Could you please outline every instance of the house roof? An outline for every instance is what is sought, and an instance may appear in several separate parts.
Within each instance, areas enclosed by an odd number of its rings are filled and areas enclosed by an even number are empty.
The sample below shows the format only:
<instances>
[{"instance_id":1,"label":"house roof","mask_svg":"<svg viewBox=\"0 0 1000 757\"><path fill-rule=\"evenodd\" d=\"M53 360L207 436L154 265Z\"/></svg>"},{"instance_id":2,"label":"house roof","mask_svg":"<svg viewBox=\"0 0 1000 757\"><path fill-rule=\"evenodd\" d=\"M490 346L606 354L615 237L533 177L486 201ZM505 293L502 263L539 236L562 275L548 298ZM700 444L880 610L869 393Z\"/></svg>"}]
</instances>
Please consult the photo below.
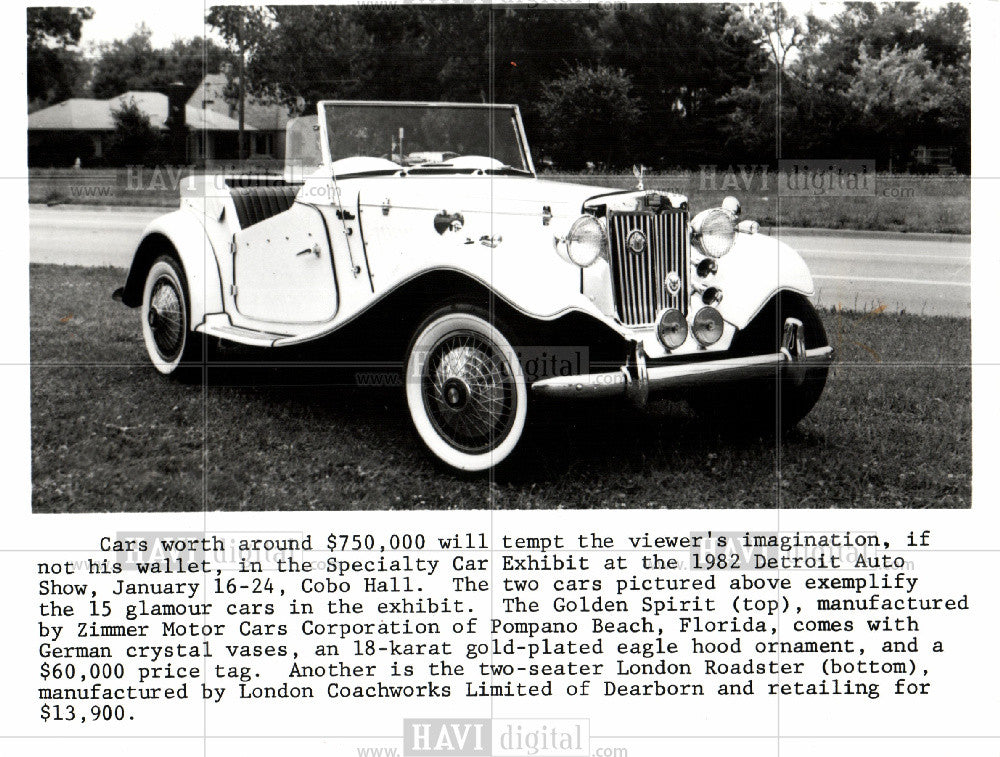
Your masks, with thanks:
<instances>
[{"instance_id":1,"label":"house roof","mask_svg":"<svg viewBox=\"0 0 1000 757\"><path fill-rule=\"evenodd\" d=\"M168 96L157 92L129 91L108 100L100 100L84 98L73 98L29 114L28 130L65 130L110 131L115 129L113 113L133 98L141 111L148 115L153 126L165 129L168 112ZM223 131L238 131L238 122L222 113L193 107L189 103L186 107L186 123L191 130ZM249 120L246 125L246 131L255 131Z\"/></svg>"},{"instance_id":2,"label":"house roof","mask_svg":"<svg viewBox=\"0 0 1000 757\"><path fill-rule=\"evenodd\" d=\"M228 101L225 96L228 79L227 74L207 74L192 94L187 103L189 108L194 107L200 110L210 111L225 115L233 119L238 119L238 110L235 104ZM291 118L287 107L278 103L264 103L249 95L245 102L245 123L261 130L284 131L287 123Z\"/></svg>"}]
</instances>

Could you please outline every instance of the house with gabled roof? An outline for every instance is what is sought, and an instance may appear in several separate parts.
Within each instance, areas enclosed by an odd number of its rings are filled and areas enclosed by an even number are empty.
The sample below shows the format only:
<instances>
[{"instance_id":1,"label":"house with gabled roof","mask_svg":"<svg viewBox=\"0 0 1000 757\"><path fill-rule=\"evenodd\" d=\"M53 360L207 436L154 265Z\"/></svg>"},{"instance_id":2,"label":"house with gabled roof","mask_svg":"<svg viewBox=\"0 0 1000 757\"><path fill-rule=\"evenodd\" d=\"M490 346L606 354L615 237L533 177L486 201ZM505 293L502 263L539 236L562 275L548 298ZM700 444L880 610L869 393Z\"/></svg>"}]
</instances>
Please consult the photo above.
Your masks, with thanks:
<instances>
[{"instance_id":1,"label":"house with gabled roof","mask_svg":"<svg viewBox=\"0 0 1000 757\"><path fill-rule=\"evenodd\" d=\"M152 126L165 132L170 130L170 99L167 94L145 91L130 91L109 99L73 98L30 113L28 119L28 166L72 166L78 158L83 167L115 162L113 155L108 155L108 149L115 131L114 112L133 100L149 118ZM197 107L185 103L182 155L177 155L176 160L185 164L202 164L207 161L235 160L238 155L238 121L217 110ZM253 135L256 129L248 123L245 127L247 135Z\"/></svg>"},{"instance_id":2,"label":"house with gabled roof","mask_svg":"<svg viewBox=\"0 0 1000 757\"><path fill-rule=\"evenodd\" d=\"M266 158L283 159L285 146L285 128L292 115L287 107L279 103L269 103L248 95L244 104L244 124L254 129L253 134L247 137L247 157L252 158ZM224 73L206 75L187 101L188 107L223 115L238 122L238 104L229 95L229 76Z\"/></svg>"}]
</instances>

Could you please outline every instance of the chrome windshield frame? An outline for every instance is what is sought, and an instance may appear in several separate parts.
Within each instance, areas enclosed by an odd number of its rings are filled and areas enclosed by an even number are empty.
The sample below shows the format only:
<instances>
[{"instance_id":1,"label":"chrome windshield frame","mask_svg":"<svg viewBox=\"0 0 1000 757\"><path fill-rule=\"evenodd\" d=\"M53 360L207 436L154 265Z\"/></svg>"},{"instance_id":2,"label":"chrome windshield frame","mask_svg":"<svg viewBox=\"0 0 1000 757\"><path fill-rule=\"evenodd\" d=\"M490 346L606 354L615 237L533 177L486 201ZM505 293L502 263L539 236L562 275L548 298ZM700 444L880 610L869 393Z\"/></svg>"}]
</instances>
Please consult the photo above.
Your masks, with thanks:
<instances>
[{"instance_id":1,"label":"chrome windshield frame","mask_svg":"<svg viewBox=\"0 0 1000 757\"><path fill-rule=\"evenodd\" d=\"M329 137L329 129L325 113L325 107L348 106L452 108L482 110L508 109L511 113L511 123L515 133L515 140L525 168L533 177L537 177L519 108L516 104L447 102L358 100L322 100L317 102L317 115L320 129L321 143L321 150L326 170L332 174L332 166L333 162Z\"/></svg>"}]
</instances>

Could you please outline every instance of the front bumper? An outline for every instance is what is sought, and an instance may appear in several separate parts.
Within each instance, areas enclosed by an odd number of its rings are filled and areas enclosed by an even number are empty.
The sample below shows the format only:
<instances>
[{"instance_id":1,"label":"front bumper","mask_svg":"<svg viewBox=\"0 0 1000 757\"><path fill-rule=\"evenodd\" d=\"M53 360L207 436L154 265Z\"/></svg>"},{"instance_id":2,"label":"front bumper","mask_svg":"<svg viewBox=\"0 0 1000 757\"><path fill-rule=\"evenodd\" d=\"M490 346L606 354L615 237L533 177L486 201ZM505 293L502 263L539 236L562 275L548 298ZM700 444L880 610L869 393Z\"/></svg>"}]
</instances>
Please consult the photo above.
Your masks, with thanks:
<instances>
[{"instance_id":1,"label":"front bumper","mask_svg":"<svg viewBox=\"0 0 1000 757\"><path fill-rule=\"evenodd\" d=\"M541 396L559 398L589 398L626 396L637 404L644 405L650 392L690 388L712 383L781 376L789 378L794 384L801 384L809 368L827 366L833 362L834 350L829 346L806 350L803 324L798 319L788 318L784 324L780 351L776 353L674 365L648 366L641 343L636 343L634 359L616 371L541 379L532 384L532 391Z\"/></svg>"}]
</instances>

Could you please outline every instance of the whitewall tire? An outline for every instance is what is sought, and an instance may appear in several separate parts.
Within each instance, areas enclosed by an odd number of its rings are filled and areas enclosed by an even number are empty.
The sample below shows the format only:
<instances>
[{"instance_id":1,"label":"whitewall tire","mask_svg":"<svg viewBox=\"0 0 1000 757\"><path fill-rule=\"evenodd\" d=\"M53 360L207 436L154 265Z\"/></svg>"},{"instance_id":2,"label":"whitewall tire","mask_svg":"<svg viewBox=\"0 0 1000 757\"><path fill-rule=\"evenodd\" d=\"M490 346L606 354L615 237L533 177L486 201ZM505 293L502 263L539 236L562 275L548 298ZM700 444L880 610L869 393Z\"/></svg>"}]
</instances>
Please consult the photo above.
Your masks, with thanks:
<instances>
[{"instance_id":1,"label":"whitewall tire","mask_svg":"<svg viewBox=\"0 0 1000 757\"><path fill-rule=\"evenodd\" d=\"M146 277L140 314L143 338L149 358L156 370L165 375L175 374L192 355L194 344L193 335L190 331L190 308L185 281L179 264L170 256L161 256L155 260Z\"/></svg>"},{"instance_id":2,"label":"whitewall tire","mask_svg":"<svg viewBox=\"0 0 1000 757\"><path fill-rule=\"evenodd\" d=\"M407 353L404 380L407 404L416 431L430 452L445 465L462 472L475 473L491 469L510 457L523 436L527 417L528 389L517 354L508 337L488 321L486 312L476 308L456 306L437 311L419 327Z\"/></svg>"}]
</instances>

